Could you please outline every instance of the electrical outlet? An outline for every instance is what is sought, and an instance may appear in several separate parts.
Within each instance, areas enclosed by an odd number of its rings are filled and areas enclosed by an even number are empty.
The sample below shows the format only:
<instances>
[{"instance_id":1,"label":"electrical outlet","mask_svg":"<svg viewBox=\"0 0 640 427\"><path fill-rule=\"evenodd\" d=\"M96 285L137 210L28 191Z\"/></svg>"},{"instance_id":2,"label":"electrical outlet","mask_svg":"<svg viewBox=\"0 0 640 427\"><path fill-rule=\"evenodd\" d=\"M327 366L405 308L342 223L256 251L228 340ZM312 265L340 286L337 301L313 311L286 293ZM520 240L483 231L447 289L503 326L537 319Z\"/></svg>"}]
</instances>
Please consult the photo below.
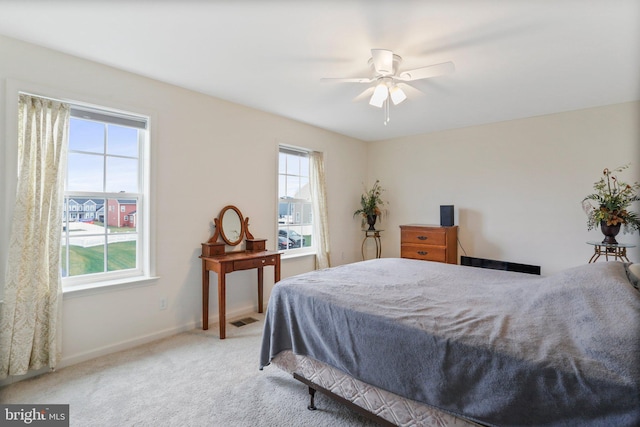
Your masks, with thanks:
<instances>
[{"instance_id":1,"label":"electrical outlet","mask_svg":"<svg viewBox=\"0 0 640 427\"><path fill-rule=\"evenodd\" d=\"M167 307L167 299L163 297L163 298L160 299L160 310L165 310Z\"/></svg>"}]
</instances>

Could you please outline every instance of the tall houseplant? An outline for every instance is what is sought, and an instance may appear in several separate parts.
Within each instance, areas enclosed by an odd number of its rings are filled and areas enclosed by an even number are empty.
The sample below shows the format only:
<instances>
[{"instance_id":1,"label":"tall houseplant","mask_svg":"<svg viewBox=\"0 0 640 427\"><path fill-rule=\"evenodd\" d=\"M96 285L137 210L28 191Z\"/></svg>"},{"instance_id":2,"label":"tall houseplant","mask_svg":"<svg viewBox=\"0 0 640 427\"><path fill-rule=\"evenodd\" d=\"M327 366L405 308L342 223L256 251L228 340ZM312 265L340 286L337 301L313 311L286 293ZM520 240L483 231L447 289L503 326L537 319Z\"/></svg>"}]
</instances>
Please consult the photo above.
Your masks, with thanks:
<instances>
[{"instance_id":1,"label":"tall houseplant","mask_svg":"<svg viewBox=\"0 0 640 427\"><path fill-rule=\"evenodd\" d=\"M365 219L369 226L368 230L375 230L375 224L378 216L382 214L380 207L386 203L382 200L381 195L384 190L380 185L379 180L376 180L372 188L361 195L361 208L354 212L354 217L360 214L363 218L363 227Z\"/></svg>"},{"instance_id":2,"label":"tall houseplant","mask_svg":"<svg viewBox=\"0 0 640 427\"><path fill-rule=\"evenodd\" d=\"M637 213L629 210L630 205L634 202L640 200L638 193L640 186L638 182L629 184L617 178L617 173L624 171L630 165L625 165L612 170L605 168L599 181L595 182L593 187L595 192L583 198L583 206L588 218L588 231L600 226L605 238L602 243L617 244L615 237L622 227L623 233L631 233L640 230L640 218Z\"/></svg>"}]
</instances>

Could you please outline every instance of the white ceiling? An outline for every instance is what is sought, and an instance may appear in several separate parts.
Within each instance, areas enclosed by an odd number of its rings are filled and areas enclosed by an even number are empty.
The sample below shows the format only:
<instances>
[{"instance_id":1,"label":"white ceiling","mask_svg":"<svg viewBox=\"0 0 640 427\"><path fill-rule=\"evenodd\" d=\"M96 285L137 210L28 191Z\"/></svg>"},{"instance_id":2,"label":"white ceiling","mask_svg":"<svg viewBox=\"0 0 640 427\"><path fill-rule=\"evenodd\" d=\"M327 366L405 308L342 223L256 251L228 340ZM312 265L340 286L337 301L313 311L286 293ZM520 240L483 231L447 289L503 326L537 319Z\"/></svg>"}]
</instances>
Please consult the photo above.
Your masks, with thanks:
<instances>
[{"instance_id":1,"label":"white ceiling","mask_svg":"<svg viewBox=\"0 0 640 427\"><path fill-rule=\"evenodd\" d=\"M360 139L378 140L640 99L640 0L489 0L393 1L371 0L188 1L0 0L0 34L37 44ZM407 101L391 108L391 122L385 127L383 111L369 105L366 98L353 101L367 85L320 82L321 77L355 77L371 75L367 63L372 48L390 49L402 57L401 71L452 60L457 70L451 75L415 82Z\"/></svg>"}]
</instances>

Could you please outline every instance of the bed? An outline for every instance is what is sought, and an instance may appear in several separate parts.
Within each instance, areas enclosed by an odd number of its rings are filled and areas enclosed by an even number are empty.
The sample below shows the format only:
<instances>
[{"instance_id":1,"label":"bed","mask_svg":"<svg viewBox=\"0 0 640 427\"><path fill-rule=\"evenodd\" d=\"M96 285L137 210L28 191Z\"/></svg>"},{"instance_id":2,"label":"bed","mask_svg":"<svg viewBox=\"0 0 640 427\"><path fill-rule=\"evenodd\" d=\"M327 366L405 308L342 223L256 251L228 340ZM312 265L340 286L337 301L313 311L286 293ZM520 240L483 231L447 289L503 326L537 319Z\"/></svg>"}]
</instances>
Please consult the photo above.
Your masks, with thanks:
<instances>
[{"instance_id":1,"label":"bed","mask_svg":"<svg viewBox=\"0 0 640 427\"><path fill-rule=\"evenodd\" d=\"M315 271L283 280L274 287L266 314L260 358L261 369L273 362L313 388L336 394L394 425L473 425L504 426L527 425L562 426L566 425L640 426L640 294L630 278L627 264L616 262L590 264L570 269L547 277L406 259L384 258ZM361 387L389 397L390 402L372 405L352 390ZM348 378L352 385L338 388L319 378ZM404 414L395 415L392 407L404 408ZM315 375L309 365L325 374Z\"/></svg>"}]
</instances>

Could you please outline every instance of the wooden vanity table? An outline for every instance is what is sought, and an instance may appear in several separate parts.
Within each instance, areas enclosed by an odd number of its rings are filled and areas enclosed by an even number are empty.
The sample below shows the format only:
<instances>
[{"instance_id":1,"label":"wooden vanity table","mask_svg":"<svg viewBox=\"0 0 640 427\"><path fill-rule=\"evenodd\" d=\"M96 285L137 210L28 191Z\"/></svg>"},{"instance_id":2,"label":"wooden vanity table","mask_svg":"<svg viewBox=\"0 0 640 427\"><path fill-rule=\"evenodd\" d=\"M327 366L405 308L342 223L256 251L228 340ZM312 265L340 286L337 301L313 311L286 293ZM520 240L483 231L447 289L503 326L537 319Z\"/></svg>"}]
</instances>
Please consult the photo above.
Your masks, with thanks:
<instances>
[{"instance_id":1,"label":"wooden vanity table","mask_svg":"<svg viewBox=\"0 0 640 427\"><path fill-rule=\"evenodd\" d=\"M258 301L258 312L263 313L263 288L264 266L274 266L274 283L280 281L280 252L266 250L266 239L254 239L248 229L248 218L243 218L238 208L234 206L226 206L221 212L219 217L214 219L215 225L215 233L208 242L202 244L202 253L200 257L202 261L202 329L207 331L209 316L208 312L209 300L209 271L216 272L218 277L218 290L219 324L220 339L224 339L226 335L226 274L236 271L252 269L257 269ZM242 242L246 235L246 247L244 251L225 252L226 245L236 246ZM222 236L223 242L216 241Z\"/></svg>"}]
</instances>

